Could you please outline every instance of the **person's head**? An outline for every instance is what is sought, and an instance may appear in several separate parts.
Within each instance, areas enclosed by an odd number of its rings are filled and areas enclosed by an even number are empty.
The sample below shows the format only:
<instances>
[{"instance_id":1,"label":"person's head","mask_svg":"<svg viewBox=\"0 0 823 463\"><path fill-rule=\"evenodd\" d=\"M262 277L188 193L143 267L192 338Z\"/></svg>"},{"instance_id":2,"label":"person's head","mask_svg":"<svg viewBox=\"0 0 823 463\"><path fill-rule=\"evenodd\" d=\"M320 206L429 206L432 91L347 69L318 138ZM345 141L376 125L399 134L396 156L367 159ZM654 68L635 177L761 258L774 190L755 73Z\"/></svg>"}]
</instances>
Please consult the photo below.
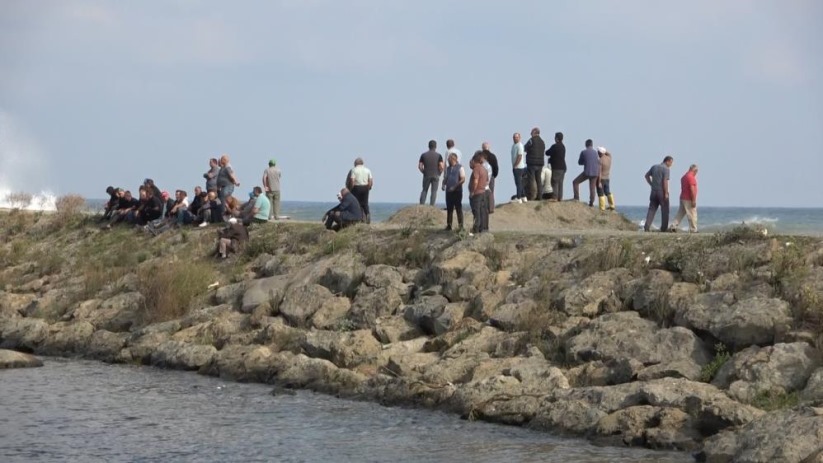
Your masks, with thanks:
<instances>
[{"instance_id":1,"label":"person's head","mask_svg":"<svg viewBox=\"0 0 823 463\"><path fill-rule=\"evenodd\" d=\"M144 181L143 185L147 187L150 187L154 185L154 183L152 179L146 178Z\"/></svg>"},{"instance_id":2,"label":"person's head","mask_svg":"<svg viewBox=\"0 0 823 463\"><path fill-rule=\"evenodd\" d=\"M202 188L200 186L196 186L195 188L194 186L194 196L200 196L202 192Z\"/></svg>"},{"instance_id":3,"label":"person's head","mask_svg":"<svg viewBox=\"0 0 823 463\"><path fill-rule=\"evenodd\" d=\"M697 175L698 171L698 165L696 164L692 164L689 169L689 171L693 173L695 175Z\"/></svg>"},{"instance_id":4,"label":"person's head","mask_svg":"<svg viewBox=\"0 0 823 463\"><path fill-rule=\"evenodd\" d=\"M133 198L131 191L127 190L128 191L125 191L123 195L126 200L132 200Z\"/></svg>"},{"instance_id":5,"label":"person's head","mask_svg":"<svg viewBox=\"0 0 823 463\"><path fill-rule=\"evenodd\" d=\"M210 158L209 162L209 166L213 168L219 165L219 162L217 158Z\"/></svg>"},{"instance_id":6,"label":"person's head","mask_svg":"<svg viewBox=\"0 0 823 463\"><path fill-rule=\"evenodd\" d=\"M116 193L117 196L121 198L124 196L124 190L121 188L117 188Z\"/></svg>"},{"instance_id":7,"label":"person's head","mask_svg":"<svg viewBox=\"0 0 823 463\"><path fill-rule=\"evenodd\" d=\"M539 136L540 134L540 130L538 127L534 127L531 131L531 135L532 137Z\"/></svg>"},{"instance_id":8,"label":"person's head","mask_svg":"<svg viewBox=\"0 0 823 463\"><path fill-rule=\"evenodd\" d=\"M262 188L258 186L255 186L253 189L253 193L255 197L260 196L263 192Z\"/></svg>"},{"instance_id":9,"label":"person's head","mask_svg":"<svg viewBox=\"0 0 823 463\"><path fill-rule=\"evenodd\" d=\"M230 160L228 155L224 154L220 157L219 162L219 163L221 166L225 166L229 164Z\"/></svg>"},{"instance_id":10,"label":"person's head","mask_svg":"<svg viewBox=\"0 0 823 463\"><path fill-rule=\"evenodd\" d=\"M364 163L363 159L360 157L359 157L355 159L354 164L356 166L363 165Z\"/></svg>"},{"instance_id":11,"label":"person's head","mask_svg":"<svg viewBox=\"0 0 823 463\"><path fill-rule=\"evenodd\" d=\"M481 145L481 150L486 151L488 151L490 148L490 143L488 142L483 142Z\"/></svg>"},{"instance_id":12,"label":"person's head","mask_svg":"<svg viewBox=\"0 0 823 463\"><path fill-rule=\"evenodd\" d=\"M482 164L485 159L482 151L477 150L474 154L471 160L472 164Z\"/></svg>"},{"instance_id":13,"label":"person's head","mask_svg":"<svg viewBox=\"0 0 823 463\"><path fill-rule=\"evenodd\" d=\"M207 197L209 201L214 201L217 197L217 192L214 190L209 190L208 195Z\"/></svg>"},{"instance_id":14,"label":"person's head","mask_svg":"<svg viewBox=\"0 0 823 463\"><path fill-rule=\"evenodd\" d=\"M606 148L601 146L597 148L597 151L600 157L604 156L607 152Z\"/></svg>"},{"instance_id":15,"label":"person's head","mask_svg":"<svg viewBox=\"0 0 823 463\"><path fill-rule=\"evenodd\" d=\"M431 151L432 150L436 149L437 145L436 141L434 140L430 140L428 143L428 147Z\"/></svg>"},{"instance_id":16,"label":"person's head","mask_svg":"<svg viewBox=\"0 0 823 463\"><path fill-rule=\"evenodd\" d=\"M341 199L347 195L349 194L349 190L346 188L342 188L340 191L339 195L340 199Z\"/></svg>"},{"instance_id":17,"label":"person's head","mask_svg":"<svg viewBox=\"0 0 823 463\"><path fill-rule=\"evenodd\" d=\"M161 194L161 198L165 201L169 199L170 195L167 191L162 191Z\"/></svg>"},{"instance_id":18,"label":"person's head","mask_svg":"<svg viewBox=\"0 0 823 463\"><path fill-rule=\"evenodd\" d=\"M515 132L512 137L514 143L518 143L521 141L521 137L520 133L516 132Z\"/></svg>"},{"instance_id":19,"label":"person's head","mask_svg":"<svg viewBox=\"0 0 823 463\"><path fill-rule=\"evenodd\" d=\"M269 160L268 164L270 167L274 167L276 164L276 159L273 158Z\"/></svg>"},{"instance_id":20,"label":"person's head","mask_svg":"<svg viewBox=\"0 0 823 463\"><path fill-rule=\"evenodd\" d=\"M558 143L562 143L564 136L562 132L556 132L555 135L555 142Z\"/></svg>"},{"instance_id":21,"label":"person's head","mask_svg":"<svg viewBox=\"0 0 823 463\"><path fill-rule=\"evenodd\" d=\"M115 188L112 186L108 186L106 189L106 193L110 195L113 195L111 194L115 193Z\"/></svg>"},{"instance_id":22,"label":"person's head","mask_svg":"<svg viewBox=\"0 0 823 463\"><path fill-rule=\"evenodd\" d=\"M450 153L448 157L448 162L450 166L453 166L457 164L457 154L455 153Z\"/></svg>"},{"instance_id":23,"label":"person's head","mask_svg":"<svg viewBox=\"0 0 823 463\"><path fill-rule=\"evenodd\" d=\"M139 199L141 200L145 200L149 197L148 194L148 190L144 188L139 190Z\"/></svg>"},{"instance_id":24,"label":"person's head","mask_svg":"<svg viewBox=\"0 0 823 463\"><path fill-rule=\"evenodd\" d=\"M673 164L673 157L671 156L665 156L663 160L663 165L664 163L667 167L671 167Z\"/></svg>"},{"instance_id":25,"label":"person's head","mask_svg":"<svg viewBox=\"0 0 823 463\"><path fill-rule=\"evenodd\" d=\"M186 191L177 189L179 190L176 190L175 194L178 200L182 200L186 198L187 197L187 193Z\"/></svg>"},{"instance_id":26,"label":"person's head","mask_svg":"<svg viewBox=\"0 0 823 463\"><path fill-rule=\"evenodd\" d=\"M455 143L453 139L448 139L446 142L446 148L448 149L452 149L455 145Z\"/></svg>"},{"instance_id":27,"label":"person's head","mask_svg":"<svg viewBox=\"0 0 823 463\"><path fill-rule=\"evenodd\" d=\"M593 141L591 139L587 139L585 142L585 147L588 148L592 148L593 146Z\"/></svg>"}]
</instances>

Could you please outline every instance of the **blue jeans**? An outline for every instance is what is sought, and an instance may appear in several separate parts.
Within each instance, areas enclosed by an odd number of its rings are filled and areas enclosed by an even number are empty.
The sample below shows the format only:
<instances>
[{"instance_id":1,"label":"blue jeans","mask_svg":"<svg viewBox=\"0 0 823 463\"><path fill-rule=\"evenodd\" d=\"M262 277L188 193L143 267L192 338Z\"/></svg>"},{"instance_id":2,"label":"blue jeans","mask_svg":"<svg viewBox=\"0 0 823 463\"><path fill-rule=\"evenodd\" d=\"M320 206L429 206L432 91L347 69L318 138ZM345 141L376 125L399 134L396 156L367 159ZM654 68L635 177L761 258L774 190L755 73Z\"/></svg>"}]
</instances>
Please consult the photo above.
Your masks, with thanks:
<instances>
[{"instance_id":1,"label":"blue jeans","mask_svg":"<svg viewBox=\"0 0 823 463\"><path fill-rule=\"evenodd\" d=\"M525 194L523 186L523 179L525 172L525 168L516 169L516 167L513 171L514 178L516 190L516 199L525 198Z\"/></svg>"},{"instance_id":2,"label":"blue jeans","mask_svg":"<svg viewBox=\"0 0 823 463\"><path fill-rule=\"evenodd\" d=\"M225 204L225 202L226 198L232 195L234 190L234 186L233 184L229 184L229 185L224 186L219 189L218 196L222 203Z\"/></svg>"}]
</instances>

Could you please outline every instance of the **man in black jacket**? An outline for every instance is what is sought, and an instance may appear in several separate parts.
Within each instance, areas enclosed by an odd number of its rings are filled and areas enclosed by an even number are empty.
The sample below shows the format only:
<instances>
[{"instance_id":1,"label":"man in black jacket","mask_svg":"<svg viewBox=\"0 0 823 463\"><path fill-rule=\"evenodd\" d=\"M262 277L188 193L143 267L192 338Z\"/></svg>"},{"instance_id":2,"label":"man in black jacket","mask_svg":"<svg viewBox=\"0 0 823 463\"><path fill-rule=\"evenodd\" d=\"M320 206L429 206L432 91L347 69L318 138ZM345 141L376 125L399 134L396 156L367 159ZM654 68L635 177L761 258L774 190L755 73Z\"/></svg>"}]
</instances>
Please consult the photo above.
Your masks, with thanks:
<instances>
[{"instance_id":1,"label":"man in black jacket","mask_svg":"<svg viewBox=\"0 0 823 463\"><path fill-rule=\"evenodd\" d=\"M542 190L542 181L541 177L544 164L544 158L545 144L540 135L540 129L536 127L531 130L531 138L526 144L524 148L526 155L527 172L531 184L532 180L536 185L533 196L535 200L540 199Z\"/></svg>"},{"instance_id":2,"label":"man in black jacket","mask_svg":"<svg viewBox=\"0 0 823 463\"><path fill-rule=\"evenodd\" d=\"M555 135L555 143L546 152L552 172L552 178L551 182L555 201L562 201L563 195L563 186L564 178L567 168L565 158L565 147L563 143L563 133L558 131Z\"/></svg>"},{"instance_id":3,"label":"man in black jacket","mask_svg":"<svg viewBox=\"0 0 823 463\"><path fill-rule=\"evenodd\" d=\"M495 180L498 174L499 170L498 160L495 154L490 151L490 142L483 142L481 146L481 151L485 159L489 164L491 166L492 172L489 182L489 190L490 192L488 200L488 209L489 213L494 213L494 204Z\"/></svg>"},{"instance_id":4,"label":"man in black jacket","mask_svg":"<svg viewBox=\"0 0 823 463\"><path fill-rule=\"evenodd\" d=\"M326 212L322 220L325 224L326 228L331 230L338 231L343 228L362 221L363 219L363 212L356 198L350 192L347 188L343 188L338 195L340 202L338 205Z\"/></svg>"}]
</instances>

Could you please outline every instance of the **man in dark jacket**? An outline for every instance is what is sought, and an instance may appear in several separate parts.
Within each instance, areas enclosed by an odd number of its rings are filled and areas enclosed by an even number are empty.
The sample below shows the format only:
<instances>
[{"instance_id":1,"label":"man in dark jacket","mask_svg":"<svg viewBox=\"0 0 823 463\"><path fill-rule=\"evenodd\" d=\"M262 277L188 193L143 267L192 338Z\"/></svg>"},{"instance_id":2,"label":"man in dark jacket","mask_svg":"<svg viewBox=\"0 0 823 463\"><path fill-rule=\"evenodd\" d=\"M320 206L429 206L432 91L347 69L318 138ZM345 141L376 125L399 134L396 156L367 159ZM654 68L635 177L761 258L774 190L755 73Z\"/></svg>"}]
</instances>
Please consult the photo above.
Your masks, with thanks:
<instances>
[{"instance_id":1,"label":"man in dark jacket","mask_svg":"<svg viewBox=\"0 0 823 463\"><path fill-rule=\"evenodd\" d=\"M327 229L331 229L336 231L363 220L363 212L356 198L350 192L347 188L343 188L338 196L340 203L334 208L328 211L324 217L325 225Z\"/></svg>"},{"instance_id":2,"label":"man in dark jacket","mask_svg":"<svg viewBox=\"0 0 823 463\"><path fill-rule=\"evenodd\" d=\"M539 199L542 191L542 181L541 177L544 164L545 143L540 136L540 129L536 127L531 130L531 138L526 144L524 148L526 155L527 172L530 183L533 181L536 187L533 197L535 200Z\"/></svg>"},{"instance_id":3,"label":"man in dark jacket","mask_svg":"<svg viewBox=\"0 0 823 463\"><path fill-rule=\"evenodd\" d=\"M481 146L481 151L485 159L490 165L492 170L490 179L489 180L489 188L488 209L489 213L493 213L495 202L494 198L495 186L495 180L498 174L499 170L498 160L495 154L490 151L490 142L483 142Z\"/></svg>"},{"instance_id":4,"label":"man in dark jacket","mask_svg":"<svg viewBox=\"0 0 823 463\"><path fill-rule=\"evenodd\" d=\"M567 168L565 157L565 147L563 143L563 133L558 131L555 135L555 143L546 152L552 172L552 178L551 182L555 201L562 201L563 197L563 186L564 178Z\"/></svg>"},{"instance_id":5,"label":"man in dark jacket","mask_svg":"<svg viewBox=\"0 0 823 463\"><path fill-rule=\"evenodd\" d=\"M217 250L220 257L226 260L229 252L240 252L242 244L249 240L248 230L244 224L235 218L229 218L229 225L225 228L219 231L218 248Z\"/></svg>"}]
</instances>

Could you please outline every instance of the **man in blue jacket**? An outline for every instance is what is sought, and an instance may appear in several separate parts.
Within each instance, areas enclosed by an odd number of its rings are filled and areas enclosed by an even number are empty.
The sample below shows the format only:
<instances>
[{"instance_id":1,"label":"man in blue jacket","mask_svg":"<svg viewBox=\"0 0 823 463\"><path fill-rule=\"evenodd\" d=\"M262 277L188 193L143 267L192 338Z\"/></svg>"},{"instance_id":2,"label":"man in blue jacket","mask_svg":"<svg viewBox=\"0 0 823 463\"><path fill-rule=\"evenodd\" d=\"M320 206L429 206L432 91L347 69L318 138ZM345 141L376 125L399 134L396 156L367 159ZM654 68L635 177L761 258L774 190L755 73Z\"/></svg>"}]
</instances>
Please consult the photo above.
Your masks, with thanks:
<instances>
[{"instance_id":1,"label":"man in blue jacket","mask_svg":"<svg viewBox=\"0 0 823 463\"><path fill-rule=\"evenodd\" d=\"M575 201L580 201L579 187L582 182L589 181L590 192L589 206L593 207L596 194L597 179L600 174L600 165L599 154L593 147L593 141L589 138L585 143L586 148L580 154L578 164L583 166L583 172L573 180L573 192Z\"/></svg>"},{"instance_id":2,"label":"man in blue jacket","mask_svg":"<svg viewBox=\"0 0 823 463\"><path fill-rule=\"evenodd\" d=\"M326 228L337 231L348 226L363 221L363 212L358 201L350 192L347 188L343 188L338 196L340 203L326 213L323 219L325 223Z\"/></svg>"}]
</instances>

